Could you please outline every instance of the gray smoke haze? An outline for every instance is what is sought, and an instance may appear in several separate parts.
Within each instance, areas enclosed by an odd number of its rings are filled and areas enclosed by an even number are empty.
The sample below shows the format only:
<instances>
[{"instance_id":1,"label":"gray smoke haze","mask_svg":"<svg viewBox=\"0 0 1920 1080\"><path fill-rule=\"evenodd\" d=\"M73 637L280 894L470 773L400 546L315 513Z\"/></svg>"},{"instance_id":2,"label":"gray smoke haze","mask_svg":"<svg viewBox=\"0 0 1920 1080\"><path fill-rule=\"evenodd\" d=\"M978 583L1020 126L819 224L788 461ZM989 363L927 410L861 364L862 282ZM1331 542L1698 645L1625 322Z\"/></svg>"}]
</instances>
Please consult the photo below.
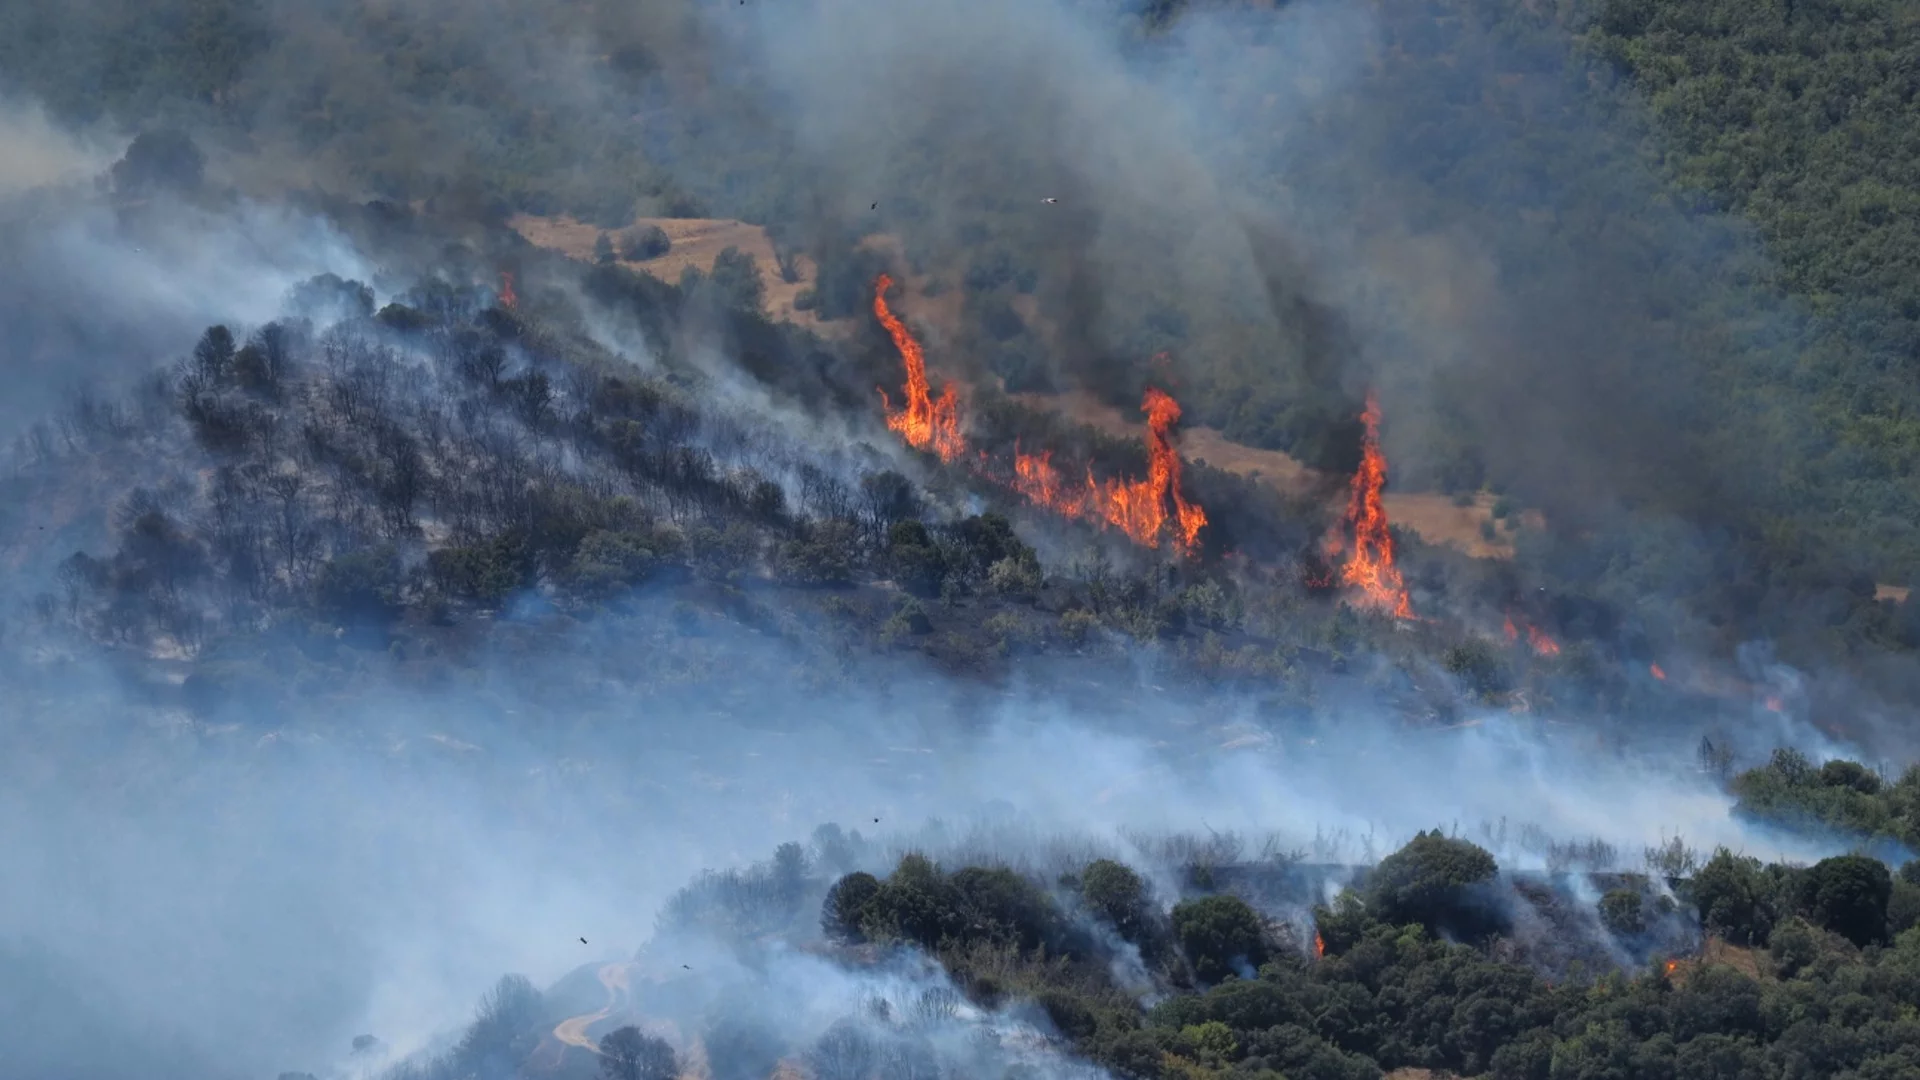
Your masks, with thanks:
<instances>
[{"instance_id":1,"label":"gray smoke haze","mask_svg":"<svg viewBox=\"0 0 1920 1080\"><path fill-rule=\"evenodd\" d=\"M403 1053L464 1021L480 991L502 971L523 971L542 985L584 962L644 945L663 902L702 869L741 866L829 821L860 829L895 851L983 827L998 859L1030 859L1065 841L1138 852L1133 836L1229 829L1351 861L1393 850L1419 828L1454 827L1479 839L1512 822L1512 844L1490 843L1508 868L1544 865L1517 840L1525 823L1550 836L1609 841L1628 862L1665 836L1810 859L1823 849L1757 833L1728 818L1728 799L1691 771L1690 744L1600 757L1584 738L1555 739L1497 713L1471 728L1415 738L1367 710L1333 711L1311 739L1261 733L1212 702L1200 715L1173 696L1147 693L1140 708L1089 714L1074 700L1018 694L983 708L972 693L907 665L871 664L852 689L779 706L730 702L726 683L672 689L620 682L621 655L646 643L613 627L549 631L538 650L481 657L474 681L423 691L395 685L376 665L312 706L215 726L120 698L111 675L87 661L11 672L0 854L8 866L0 912L10 949L43 956L56 984L95 988L116 1027L155 1033L239 1077L336 1061L353 1035L372 1031ZM114 1075L104 1049L76 1031L72 1041L7 1040L28 1062L75 1063L69 1075ZM744 638L713 643L714 653L760 672L781 669L778 653Z\"/></svg>"},{"instance_id":2,"label":"gray smoke haze","mask_svg":"<svg viewBox=\"0 0 1920 1080\"><path fill-rule=\"evenodd\" d=\"M682 693L638 681L647 634L578 626L552 631L536 650L483 655L451 685L414 687L373 659L350 686L315 687L312 706L210 725L123 694L120 664L8 626L21 660L0 673L0 1003L70 995L65 1024L0 1017L0 1072L10 1076L265 1076L339 1062L354 1035L371 1031L405 1054L458 1026L500 972L522 971L540 984L647 943L665 900L702 869L743 865L829 821L868 830L887 851L925 842L927 822L998 822L1014 835L1138 851L1137 834L1236 829L1355 859L1391 850L1418 829L1509 822L1634 853L1669 836L1804 859L1828 853L1733 821L1727 797L1691 768L1696 729L1598 754L1590 732L1500 713L1415 739L1363 704L1324 706L1312 736L1276 736L1241 705L1142 690L1126 711L1036 689L994 701L904 662L871 665L854 688L821 692L777 679L798 661L744 634L708 644L721 666L750 655L767 683L743 706L726 678ZM1407 224L1377 160L1338 154L1306 119L1370 61L1374 27L1348 5L1296 5L1249 56L1232 17L1194 18L1167 51L1136 57L1065 3L839 0L805 6L644 7L544 38L501 33L552 12L504 1L476 9L417 1L394 8L473 45L507 84L581 112L581 140L635 104L586 62L613 43L643 39L674 78L738 77L739 109L703 117L720 147L779 131L824 203L812 228L843 227L875 200L907 209L883 224L938 253L983 209L1037 252L1062 359L1090 378L1121 346L1147 286L1180 295L1209 347L1273 365L1276 383L1382 384L1399 455L1418 462L1438 387L1506 438L1489 451L1583 499L1618 496L1670 451L1671 412L1645 409L1652 384L1628 382L1666 362L1606 337L1606 290L1571 272L1518 299L1470 223ZM322 271L378 282L377 265L321 220L264 202L143 216L137 226L57 191L28 200L0 252L0 344L10 385L0 422L9 437L50 412L76 384L124 382L180 355L210 322L256 325L276 314L289 286ZM905 1000L941 986L938 972L851 974L810 956L787 956L739 981L740 1007L797 1038L814 1038L876 994ZM415 170L446 186L487 163L485 111L405 104L374 56L339 71L317 50L263 100L283 108L302 78L423 114L394 171ZM99 170L100 154L38 121L0 115L1 195ZM837 417L812 423L732 374L719 343L709 367L725 398L801 446L852 440ZM1277 310L1275 276L1282 286L1343 309L1356 355L1330 363ZM284 129L235 171L257 185L345 173L338 160L307 164ZM1752 742L1836 753L1818 732L1768 716ZM1330 156L1374 203L1368 220L1326 194ZM281 3L272 17L319 35L328 5ZM909 190L894 164L910 153L935 160L930 185ZM1517 839L1494 853L1513 869L1544 862ZM639 360L651 346L612 326L602 341ZM51 579L9 582L19 596L58 589ZM1282 241L1298 249L1291 263L1263 256ZM349 159L365 131L327 151ZM275 51L250 78L275 79Z\"/></svg>"}]
</instances>

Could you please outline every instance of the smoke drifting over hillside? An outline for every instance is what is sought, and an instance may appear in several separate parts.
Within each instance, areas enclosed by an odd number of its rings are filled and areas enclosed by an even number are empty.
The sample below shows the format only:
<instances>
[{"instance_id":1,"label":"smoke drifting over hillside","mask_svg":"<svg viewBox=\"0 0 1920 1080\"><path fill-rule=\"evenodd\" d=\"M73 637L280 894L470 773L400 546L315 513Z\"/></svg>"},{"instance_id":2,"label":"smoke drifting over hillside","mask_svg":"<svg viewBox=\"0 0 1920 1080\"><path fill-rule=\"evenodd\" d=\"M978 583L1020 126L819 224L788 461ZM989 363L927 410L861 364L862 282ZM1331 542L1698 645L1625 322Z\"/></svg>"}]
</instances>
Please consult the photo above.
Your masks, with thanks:
<instances>
[{"instance_id":1,"label":"smoke drifting over hillside","mask_svg":"<svg viewBox=\"0 0 1920 1080\"><path fill-rule=\"evenodd\" d=\"M812 624L728 625L663 595L574 618L534 587L446 634L436 673L355 627L235 601L227 622L267 671L210 705L195 697L224 656L193 654L193 626L154 641L81 633L81 573L52 569L79 548L102 552L136 483L191 525L240 454L191 443L168 390L140 441L75 466L72 489L14 489L0 715L0 1075L28 1077L351 1075L351 1038L372 1031L403 1055L454 1032L498 973L522 971L541 985L647 944L668 898L703 870L742 866L830 821L859 830L884 854L943 846L1041 866L1052 848L1122 853L1171 880L1143 837L1228 830L1340 864L1367 862L1436 825L1488 846L1506 870L1560 867L1551 842L1602 841L1627 869L1663 838L1804 860L1840 849L1732 819L1732 797L1697 769L1692 719L1608 741L1546 709L1508 711L1468 692L1453 726L1415 734L1370 691L1408 681L1343 626L1313 647L1379 684L1309 700L1306 720L1281 726L1259 693L1231 685L1199 695L1161 676L1173 653L1148 640L1090 681L1061 653L987 689L904 656L838 656L824 676ZM1035 340L1062 381L1139 400L1139 363L1180 336L1175 371L1222 429L1322 428L1379 388L1390 456L1431 480L1463 415L1487 471L1569 519L1628 503L1650 509L1709 572L1747 481L1692 453L1699 381L1668 346L1609 335L1609 305L1644 301L1630 250L1566 250L1488 225L1510 202L1550 216L1578 195L1501 169L1506 148L1471 131L1398 131L1411 107L1390 82L1353 96L1387 32L1353 5L1293 4L1282 14L1195 14L1163 38L1129 39L1094 4L943 0L616 6L412 1L376 7L472 59L474 93L522 93L539 103L544 165L572 178L533 209L577 211L605 196L614 222L757 184L783 235L827 247L885 231L948 280L982 237L1035 270ZM720 416L681 418L717 473L752 464L788 503L805 501L803 465L846 479L883 464L932 473L884 438L882 415L795 404L836 400L865 370L813 351L772 390L745 349L712 312L664 328L636 326L576 277L516 248L362 246L327 215L276 199L273 186L311 178L350 197L419 198L450 218L490 220L500 208L461 177L504 167L507 122L478 105L409 97L401 79L322 24L357 5L285 2L260 7L265 42L233 84L252 133L186 118L245 196L207 189L135 199L88 190L126 144L71 135L30 109L0 109L0 437L49 448L77 389L117 403L222 322L237 339L285 314L289 290L323 272L369 285L375 306L410 297L423 277L463 288L525 258L522 309L576 306L620 379L659 375ZM778 948L760 969L714 946L694 956L740 1016L809 1042L884 996L901 1008L947 986L937 969L858 971ZM465 322L400 347L394 322L317 341L391 365L393 417L450 428L480 408L423 409L424 387L545 376L537 333L483 359L492 373L453 370ZM614 473L560 431L600 384L583 379L527 407L539 422L488 417L472 430L539 461L522 484L611 496ZM1397 179L1427 157L1474 157L1491 180L1478 212L1432 221ZM946 1062L1001 1061L1043 1024L1014 1005L974 1010L930 1036ZM312 468L314 517L362 462L309 431L273 431L273 469ZM1825 758L1843 749L1783 708L1734 737L1747 760L1785 743ZM452 526L350 524L418 577ZM552 163L631 126L633 176L614 182ZM391 109L396 130L320 131L303 85L335 106ZM1352 463L1359 444L1287 430L1274 440L1321 464ZM1650 620L1675 613L1669 566L1620 606ZM700 584L710 609L750 608L760 586L737 575ZM943 479L931 500L941 512L981 501ZM1080 1075L1054 1046L1033 1052L1046 1076ZM1747 675L1771 687L1799 675L1756 658ZM1470 681L1463 663L1416 673L1448 688ZM289 594L321 590L287 555ZM660 359L670 346L692 357L698 380ZM672 425L650 412L629 429L651 436ZM1221 389L1251 372L1266 397ZM727 158L755 147L758 180ZM991 366L956 347L950 369ZM984 1049L968 1031L1018 1033ZM139 595L183 591L156 578Z\"/></svg>"}]
</instances>

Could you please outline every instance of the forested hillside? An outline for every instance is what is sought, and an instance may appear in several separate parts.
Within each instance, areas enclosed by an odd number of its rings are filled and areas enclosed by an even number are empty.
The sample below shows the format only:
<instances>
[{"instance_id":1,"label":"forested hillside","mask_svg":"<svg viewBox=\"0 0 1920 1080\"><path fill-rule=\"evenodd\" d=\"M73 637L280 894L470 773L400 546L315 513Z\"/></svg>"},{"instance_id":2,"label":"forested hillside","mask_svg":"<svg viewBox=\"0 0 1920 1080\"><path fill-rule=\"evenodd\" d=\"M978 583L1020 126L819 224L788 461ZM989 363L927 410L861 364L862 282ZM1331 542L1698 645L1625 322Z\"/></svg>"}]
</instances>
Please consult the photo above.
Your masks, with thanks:
<instances>
[{"instance_id":1,"label":"forested hillside","mask_svg":"<svg viewBox=\"0 0 1920 1080\"><path fill-rule=\"evenodd\" d=\"M26 868L0 894L36 972L0 988L0 1073L85 1054L66 1029L12 1058L13 1031L57 1011L195 1031L175 1059L275 1061L309 1017L395 1016L405 1052L358 1039L328 1080L969 1077L1362 1080L1413 1070L1505 1080L1920 1077L1920 768L1912 762L1920 645L1920 17L1910 0L1378 0L1365 4L1211 0L85 0L0 0L0 143L45 119L40 151L71 168L0 169L0 467L0 862ZM495 950L572 973L547 989L509 976L459 1039L425 1006ZM1487 559L1426 542L1386 518L1383 488L1490 510ZM674 260L662 220L691 219L771 249ZM1284 452L1292 485L1194 452L1193 424L1218 448ZM280 1024L263 1048L226 1045L261 1017ZM1084 425L1061 403L1092 399L1121 419ZM1276 830L1257 852L1219 813Z\"/></svg>"}]
</instances>

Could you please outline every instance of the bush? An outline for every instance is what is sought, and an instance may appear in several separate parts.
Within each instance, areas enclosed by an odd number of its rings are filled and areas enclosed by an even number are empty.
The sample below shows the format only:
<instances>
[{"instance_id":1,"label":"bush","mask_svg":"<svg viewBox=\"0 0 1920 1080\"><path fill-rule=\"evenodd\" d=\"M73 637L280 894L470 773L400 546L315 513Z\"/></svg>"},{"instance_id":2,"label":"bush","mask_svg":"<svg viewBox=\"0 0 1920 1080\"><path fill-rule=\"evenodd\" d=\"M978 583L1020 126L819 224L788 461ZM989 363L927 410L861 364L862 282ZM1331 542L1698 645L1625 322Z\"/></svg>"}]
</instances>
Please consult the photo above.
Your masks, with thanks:
<instances>
[{"instance_id":1,"label":"bush","mask_svg":"<svg viewBox=\"0 0 1920 1080\"><path fill-rule=\"evenodd\" d=\"M1632 889L1616 889L1605 893L1599 904L1599 915L1602 923L1610 933L1620 937L1632 937L1643 933L1646 928L1642 897L1639 891Z\"/></svg>"},{"instance_id":2,"label":"bush","mask_svg":"<svg viewBox=\"0 0 1920 1080\"><path fill-rule=\"evenodd\" d=\"M671 239L659 225L648 225L630 230L623 236L620 250L623 258L632 261L646 261L666 255L672 248Z\"/></svg>"},{"instance_id":3,"label":"bush","mask_svg":"<svg viewBox=\"0 0 1920 1080\"><path fill-rule=\"evenodd\" d=\"M490 606L498 606L510 593L533 584L534 562L524 540L519 534L510 532L473 545L443 548L428 554L428 568L432 580L445 593Z\"/></svg>"},{"instance_id":4,"label":"bush","mask_svg":"<svg viewBox=\"0 0 1920 1080\"><path fill-rule=\"evenodd\" d=\"M1243 900L1229 895L1217 895L1182 902L1174 907L1171 918L1175 937L1198 977L1207 982L1214 982L1241 971L1256 969L1267 960L1267 951L1264 934L1257 916Z\"/></svg>"},{"instance_id":5,"label":"bush","mask_svg":"<svg viewBox=\"0 0 1920 1080\"><path fill-rule=\"evenodd\" d=\"M1705 928L1737 945L1758 946L1767 944L1775 921L1772 884L1756 859L1738 856L1721 847L1702 869L1686 883L1686 889Z\"/></svg>"},{"instance_id":6,"label":"bush","mask_svg":"<svg viewBox=\"0 0 1920 1080\"><path fill-rule=\"evenodd\" d=\"M1883 941L1887 935L1888 905L1892 890L1892 877L1886 866L1878 860L1859 855L1845 855L1825 859L1814 865L1800 882L1800 909L1817 925L1841 935L1858 946Z\"/></svg>"},{"instance_id":7,"label":"bush","mask_svg":"<svg viewBox=\"0 0 1920 1080\"><path fill-rule=\"evenodd\" d=\"M823 903L821 919L822 931L830 941L847 944L856 944L866 940L862 927L870 904L880 889L880 883L873 875L863 872L854 872L844 876L830 888Z\"/></svg>"},{"instance_id":8,"label":"bush","mask_svg":"<svg viewBox=\"0 0 1920 1080\"><path fill-rule=\"evenodd\" d=\"M1079 877L1079 889L1082 900L1093 914L1107 923L1125 940L1139 945L1147 940L1152 930L1153 917L1148 886L1129 866L1103 858L1088 865Z\"/></svg>"},{"instance_id":9,"label":"bush","mask_svg":"<svg viewBox=\"0 0 1920 1080\"><path fill-rule=\"evenodd\" d=\"M575 553L566 574L569 587L578 595L590 599L606 599L645 581L659 561L648 544L650 537L636 532L599 530L588 534Z\"/></svg>"},{"instance_id":10,"label":"bush","mask_svg":"<svg viewBox=\"0 0 1920 1080\"><path fill-rule=\"evenodd\" d=\"M1421 833L1400 850L1382 860L1366 878L1364 896L1369 913L1385 923L1422 925L1430 932L1476 937L1497 929L1502 921L1486 891L1482 887L1495 877L1498 867L1490 853L1467 841L1450 838L1435 830Z\"/></svg>"}]
</instances>

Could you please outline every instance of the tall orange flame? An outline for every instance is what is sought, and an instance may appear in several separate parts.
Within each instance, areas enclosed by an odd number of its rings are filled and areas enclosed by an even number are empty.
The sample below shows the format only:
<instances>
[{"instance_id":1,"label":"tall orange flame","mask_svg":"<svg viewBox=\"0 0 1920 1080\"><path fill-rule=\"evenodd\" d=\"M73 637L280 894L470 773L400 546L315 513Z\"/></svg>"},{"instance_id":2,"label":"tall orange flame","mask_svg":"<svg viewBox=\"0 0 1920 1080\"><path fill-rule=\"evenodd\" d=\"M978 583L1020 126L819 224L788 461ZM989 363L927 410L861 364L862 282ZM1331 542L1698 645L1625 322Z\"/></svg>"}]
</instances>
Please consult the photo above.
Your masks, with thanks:
<instances>
[{"instance_id":1,"label":"tall orange flame","mask_svg":"<svg viewBox=\"0 0 1920 1080\"><path fill-rule=\"evenodd\" d=\"M965 451L965 442L959 430L957 390L953 384L948 384L937 399L931 396L922 348L902 322L890 310L884 294L894 285L891 277L883 273L876 279L873 310L900 353L906 370L905 404L903 409L895 412L884 389L879 390L888 414L886 420L889 429L901 435L909 445L921 449L931 448L943 462L951 462Z\"/></svg>"},{"instance_id":2,"label":"tall orange flame","mask_svg":"<svg viewBox=\"0 0 1920 1080\"><path fill-rule=\"evenodd\" d=\"M511 310L517 306L517 296L514 286L514 275L506 270L500 273L501 283L498 298L499 305L504 309Z\"/></svg>"},{"instance_id":3,"label":"tall orange flame","mask_svg":"<svg viewBox=\"0 0 1920 1080\"><path fill-rule=\"evenodd\" d=\"M1316 929L1314 934L1313 951L1314 958L1317 960L1323 958L1325 953L1325 946L1323 938L1320 932Z\"/></svg>"},{"instance_id":4,"label":"tall orange flame","mask_svg":"<svg viewBox=\"0 0 1920 1080\"><path fill-rule=\"evenodd\" d=\"M1359 591L1361 605L1391 613L1395 618L1415 619L1406 587L1394 560L1393 544L1381 495L1386 478L1386 461L1379 447L1380 410L1375 397L1370 390L1362 418L1365 427L1362 462L1351 483L1349 503L1345 520L1353 535L1353 547L1341 572L1343 582ZM1336 554L1342 549L1338 534L1329 537L1329 554Z\"/></svg>"},{"instance_id":5,"label":"tall orange flame","mask_svg":"<svg viewBox=\"0 0 1920 1080\"><path fill-rule=\"evenodd\" d=\"M1156 388L1147 389L1141 407L1148 419L1149 476L1138 481L1096 480L1089 469L1083 486L1070 486L1051 463L1051 450L1035 455L1021 453L1016 446L1013 487L1028 500L1065 516L1092 519L1123 530L1134 542L1155 549L1170 524L1173 543L1182 553L1191 553L1208 518L1203 508L1186 500L1180 484L1182 463L1169 435L1182 412L1173 398Z\"/></svg>"}]
</instances>

